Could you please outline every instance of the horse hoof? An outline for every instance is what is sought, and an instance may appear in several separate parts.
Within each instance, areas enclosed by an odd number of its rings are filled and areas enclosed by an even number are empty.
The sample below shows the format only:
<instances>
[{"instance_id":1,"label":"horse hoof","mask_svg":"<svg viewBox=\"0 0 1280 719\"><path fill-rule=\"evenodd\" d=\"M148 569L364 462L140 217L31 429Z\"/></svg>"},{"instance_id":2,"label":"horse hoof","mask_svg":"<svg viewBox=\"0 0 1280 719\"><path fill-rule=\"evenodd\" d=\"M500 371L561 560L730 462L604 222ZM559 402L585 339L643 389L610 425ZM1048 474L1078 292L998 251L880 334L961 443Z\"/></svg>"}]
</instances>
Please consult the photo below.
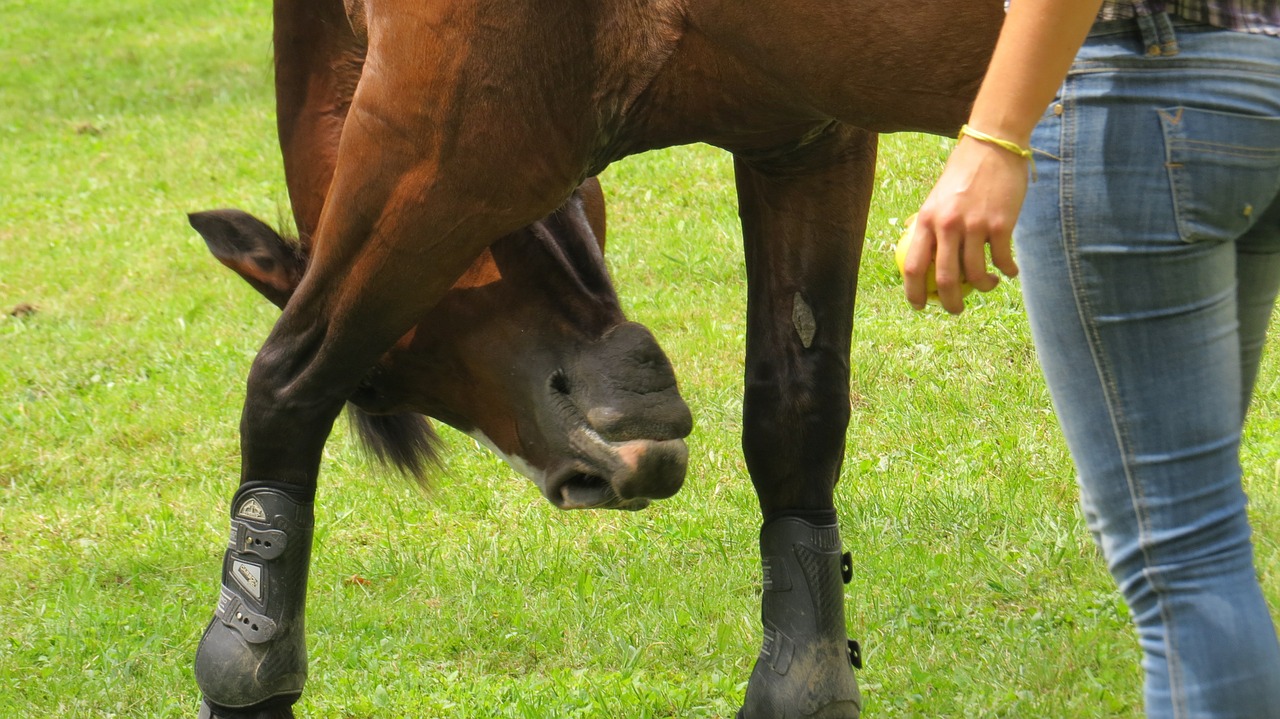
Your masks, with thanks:
<instances>
[{"instance_id":1,"label":"horse hoof","mask_svg":"<svg viewBox=\"0 0 1280 719\"><path fill-rule=\"evenodd\" d=\"M851 669L846 662L838 662L839 656L824 657L812 656L809 661L792 660L787 676L779 676L772 669L758 665L751 678L743 705L737 715L738 719L859 719L861 710L861 696Z\"/></svg>"},{"instance_id":2,"label":"horse hoof","mask_svg":"<svg viewBox=\"0 0 1280 719\"><path fill-rule=\"evenodd\" d=\"M764 572L762 600L763 646L752 673L738 719L859 719L862 700L852 667L861 664L859 652L847 638L843 610L843 583L851 577L851 563L842 557L837 526L816 525L795 516L775 519L762 528L760 541Z\"/></svg>"},{"instance_id":3,"label":"horse hoof","mask_svg":"<svg viewBox=\"0 0 1280 719\"><path fill-rule=\"evenodd\" d=\"M225 708L212 706L202 699L197 719L296 719L291 706L276 706L245 711L230 710Z\"/></svg>"},{"instance_id":4,"label":"horse hoof","mask_svg":"<svg viewBox=\"0 0 1280 719\"><path fill-rule=\"evenodd\" d=\"M304 630L305 594L313 527L313 499L297 494L290 486L256 482L240 487L232 501L231 540L223 561L222 584L217 607L197 647L194 674L202 696L216 716L230 710L244 717L275 717L288 715L265 713L296 701L305 684L307 665Z\"/></svg>"}]
</instances>

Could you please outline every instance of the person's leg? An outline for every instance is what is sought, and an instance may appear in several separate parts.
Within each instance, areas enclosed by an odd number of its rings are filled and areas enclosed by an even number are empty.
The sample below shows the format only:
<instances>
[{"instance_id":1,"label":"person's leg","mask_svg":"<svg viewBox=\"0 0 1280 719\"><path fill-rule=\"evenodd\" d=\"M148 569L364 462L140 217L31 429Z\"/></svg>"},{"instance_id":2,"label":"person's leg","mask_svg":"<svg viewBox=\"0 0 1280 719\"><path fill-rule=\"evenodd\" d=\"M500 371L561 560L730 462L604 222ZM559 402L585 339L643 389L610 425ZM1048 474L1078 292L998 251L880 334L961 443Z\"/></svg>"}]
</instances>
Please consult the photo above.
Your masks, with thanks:
<instances>
[{"instance_id":1,"label":"person's leg","mask_svg":"<svg viewBox=\"0 0 1280 719\"><path fill-rule=\"evenodd\" d=\"M1280 112L1280 43L1271 57L1269 72L1255 73L1257 62L1202 57L1223 33L1190 32L1177 55L1146 55L1135 23L1108 23L1094 33L1032 140L1045 153L1016 232L1024 292L1041 363L1077 468L1086 516L1134 618L1145 659L1147 708L1150 718L1231 717L1254 719L1280 718L1280 646L1256 577L1238 455L1243 394L1241 319L1253 334L1280 268L1250 270L1248 288L1238 283L1236 239L1256 224L1259 216L1245 206L1270 207L1280 182L1280 151L1280 125L1265 122ZM1238 296L1255 308L1243 319ZM1270 173L1270 185L1259 186L1256 173Z\"/></svg>"},{"instance_id":2,"label":"person's leg","mask_svg":"<svg viewBox=\"0 0 1280 719\"><path fill-rule=\"evenodd\" d=\"M1267 330L1280 286L1280 213L1280 199L1276 199L1262 215L1257 224L1237 242L1238 311L1240 326L1242 381L1242 411L1247 415L1249 402L1255 385Z\"/></svg>"}]
</instances>

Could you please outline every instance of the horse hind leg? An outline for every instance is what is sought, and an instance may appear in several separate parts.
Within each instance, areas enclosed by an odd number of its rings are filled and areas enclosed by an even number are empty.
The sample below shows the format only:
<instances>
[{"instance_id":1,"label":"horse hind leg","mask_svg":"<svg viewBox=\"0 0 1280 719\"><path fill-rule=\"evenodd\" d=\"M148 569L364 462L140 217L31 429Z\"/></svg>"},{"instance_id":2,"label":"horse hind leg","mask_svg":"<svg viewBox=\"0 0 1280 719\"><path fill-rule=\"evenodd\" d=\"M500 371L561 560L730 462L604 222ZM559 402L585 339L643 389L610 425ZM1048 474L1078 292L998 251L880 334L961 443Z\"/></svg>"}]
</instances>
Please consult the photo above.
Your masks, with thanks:
<instances>
[{"instance_id":1,"label":"horse hind leg","mask_svg":"<svg viewBox=\"0 0 1280 719\"><path fill-rule=\"evenodd\" d=\"M852 578L851 555L842 554L834 498L850 413L849 368L854 292L873 178L875 135L835 124L805 146L766 159L739 154L735 161L748 271L748 321L743 440L744 456L764 514L759 543L764 573L761 618L765 636L738 719L776 719L802 716L823 719L855 719L861 712L861 695L850 665L861 666L858 646L846 638L843 585Z\"/></svg>"}]
</instances>

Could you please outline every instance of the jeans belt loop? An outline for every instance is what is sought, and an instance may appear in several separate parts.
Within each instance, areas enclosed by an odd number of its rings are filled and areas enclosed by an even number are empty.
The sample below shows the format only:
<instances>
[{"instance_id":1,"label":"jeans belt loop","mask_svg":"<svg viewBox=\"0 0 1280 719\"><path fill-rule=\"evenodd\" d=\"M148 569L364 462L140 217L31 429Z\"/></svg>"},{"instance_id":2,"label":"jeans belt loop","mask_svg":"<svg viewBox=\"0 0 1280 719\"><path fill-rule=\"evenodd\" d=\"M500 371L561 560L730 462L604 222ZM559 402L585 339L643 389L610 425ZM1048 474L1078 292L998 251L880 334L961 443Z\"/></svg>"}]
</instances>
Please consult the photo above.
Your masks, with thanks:
<instances>
[{"instance_id":1,"label":"jeans belt loop","mask_svg":"<svg viewBox=\"0 0 1280 719\"><path fill-rule=\"evenodd\" d=\"M1146 56L1170 56L1177 55L1179 50L1175 33L1169 14L1162 10L1152 13L1148 11L1144 12L1147 6L1140 7L1136 18Z\"/></svg>"}]
</instances>

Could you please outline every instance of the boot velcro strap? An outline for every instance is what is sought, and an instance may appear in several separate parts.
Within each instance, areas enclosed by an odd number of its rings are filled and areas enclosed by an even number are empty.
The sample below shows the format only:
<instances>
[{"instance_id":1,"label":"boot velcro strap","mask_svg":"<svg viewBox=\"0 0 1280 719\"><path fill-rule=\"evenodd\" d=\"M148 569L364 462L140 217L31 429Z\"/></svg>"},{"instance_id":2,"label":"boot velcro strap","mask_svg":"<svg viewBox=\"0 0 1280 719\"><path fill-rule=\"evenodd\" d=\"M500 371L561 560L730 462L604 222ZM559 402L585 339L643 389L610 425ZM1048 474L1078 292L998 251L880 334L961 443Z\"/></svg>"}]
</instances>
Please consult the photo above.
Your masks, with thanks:
<instances>
[{"instance_id":1,"label":"boot velcro strap","mask_svg":"<svg viewBox=\"0 0 1280 719\"><path fill-rule=\"evenodd\" d=\"M241 554L252 554L267 560L275 559L282 555L287 545L287 535L284 531L276 529L258 529L243 521L233 518L231 522L230 547L234 552Z\"/></svg>"},{"instance_id":2,"label":"boot velcro strap","mask_svg":"<svg viewBox=\"0 0 1280 719\"><path fill-rule=\"evenodd\" d=\"M251 610L242 598L223 587L215 615L227 626L237 631L248 643L259 644L267 642L275 635L277 623L269 617Z\"/></svg>"}]
</instances>

